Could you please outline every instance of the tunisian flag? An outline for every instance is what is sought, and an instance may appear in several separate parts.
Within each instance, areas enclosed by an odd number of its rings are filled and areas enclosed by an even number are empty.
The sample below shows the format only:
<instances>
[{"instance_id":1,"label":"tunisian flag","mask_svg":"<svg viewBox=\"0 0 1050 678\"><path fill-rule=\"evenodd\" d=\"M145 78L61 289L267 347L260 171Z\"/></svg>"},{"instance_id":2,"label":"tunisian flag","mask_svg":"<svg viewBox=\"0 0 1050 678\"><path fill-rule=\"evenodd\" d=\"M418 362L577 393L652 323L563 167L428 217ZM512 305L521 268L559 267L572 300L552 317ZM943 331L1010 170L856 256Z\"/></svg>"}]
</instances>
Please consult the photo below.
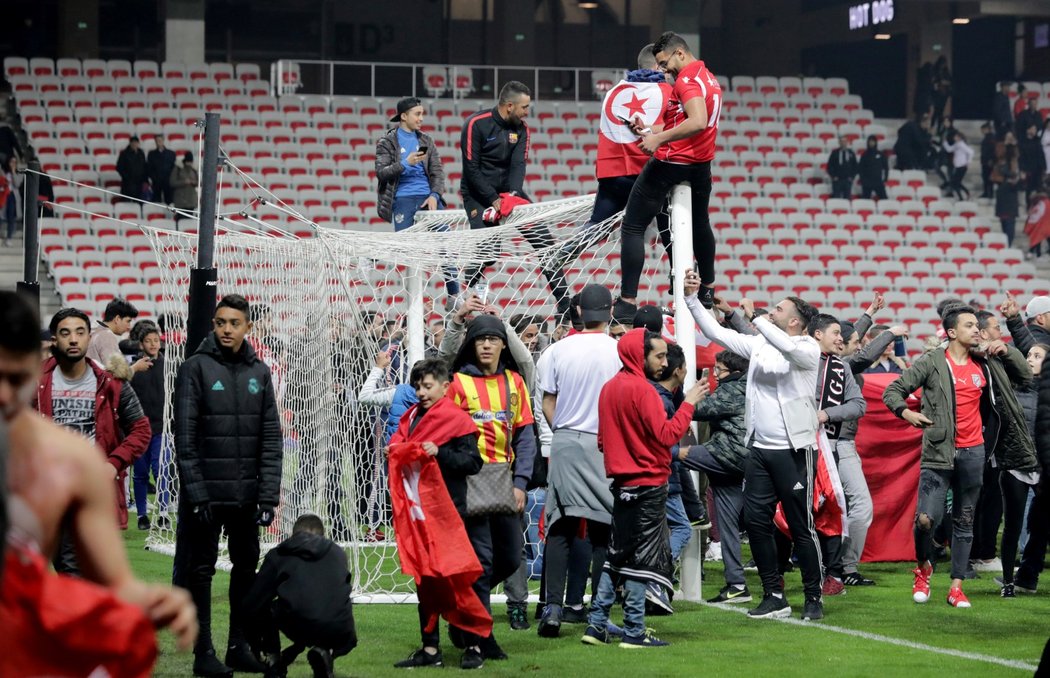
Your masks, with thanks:
<instances>
[{"instance_id":1,"label":"tunisian flag","mask_svg":"<svg viewBox=\"0 0 1050 678\"><path fill-rule=\"evenodd\" d=\"M1050 237L1050 198L1044 197L1034 202L1029 209L1028 217L1023 231L1028 235L1030 245L1033 246L1042 242Z\"/></svg>"},{"instance_id":2,"label":"tunisian flag","mask_svg":"<svg viewBox=\"0 0 1050 678\"><path fill-rule=\"evenodd\" d=\"M900 376L895 374L865 374L862 392L867 402L867 413L860 419L856 442L874 507L873 522L868 532L862 560L866 562L899 561L912 561L915 557L913 530L918 488L922 432L894 415L881 400L885 387ZM918 392L907 400L909 408L919 410Z\"/></svg>"},{"instance_id":3,"label":"tunisian flag","mask_svg":"<svg viewBox=\"0 0 1050 678\"><path fill-rule=\"evenodd\" d=\"M666 83L621 81L607 93L602 103L596 164L596 174L598 179L605 178L638 175L649 158L638 146L639 138L619 118L624 118L632 121L637 117L648 127L660 122L672 87Z\"/></svg>"},{"instance_id":4,"label":"tunisian flag","mask_svg":"<svg viewBox=\"0 0 1050 678\"><path fill-rule=\"evenodd\" d=\"M417 403L401 417L398 430L390 440L389 477L393 519L402 571L415 578L420 607L429 613L426 631L433 631L440 615L459 628L482 637L490 636L493 620L471 586L483 572L459 515L449 495L436 459L423 452L422 442L432 442L439 446L454 438L477 433L473 419L447 398L442 398L424 414L413 429L411 423L421 409Z\"/></svg>"}]
</instances>

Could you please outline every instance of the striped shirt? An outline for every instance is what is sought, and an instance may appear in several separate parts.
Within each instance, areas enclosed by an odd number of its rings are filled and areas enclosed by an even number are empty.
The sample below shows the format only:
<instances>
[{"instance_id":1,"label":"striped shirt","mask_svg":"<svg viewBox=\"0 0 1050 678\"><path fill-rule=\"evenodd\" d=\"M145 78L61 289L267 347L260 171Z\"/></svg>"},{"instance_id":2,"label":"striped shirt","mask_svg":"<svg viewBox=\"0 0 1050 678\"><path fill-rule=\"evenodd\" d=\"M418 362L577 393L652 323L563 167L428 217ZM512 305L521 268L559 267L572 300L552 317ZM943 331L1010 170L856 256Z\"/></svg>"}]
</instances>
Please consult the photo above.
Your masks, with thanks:
<instances>
[{"instance_id":1,"label":"striped shirt","mask_svg":"<svg viewBox=\"0 0 1050 678\"><path fill-rule=\"evenodd\" d=\"M460 372L454 375L448 395L471 416L478 428L479 434L478 445L481 456L486 463L514 461L514 454L511 444L514 430L534 424L529 394L522 378L518 373L509 370L500 374L489 376L474 376ZM508 426L508 411L511 422ZM506 402L508 394L510 402Z\"/></svg>"}]
</instances>

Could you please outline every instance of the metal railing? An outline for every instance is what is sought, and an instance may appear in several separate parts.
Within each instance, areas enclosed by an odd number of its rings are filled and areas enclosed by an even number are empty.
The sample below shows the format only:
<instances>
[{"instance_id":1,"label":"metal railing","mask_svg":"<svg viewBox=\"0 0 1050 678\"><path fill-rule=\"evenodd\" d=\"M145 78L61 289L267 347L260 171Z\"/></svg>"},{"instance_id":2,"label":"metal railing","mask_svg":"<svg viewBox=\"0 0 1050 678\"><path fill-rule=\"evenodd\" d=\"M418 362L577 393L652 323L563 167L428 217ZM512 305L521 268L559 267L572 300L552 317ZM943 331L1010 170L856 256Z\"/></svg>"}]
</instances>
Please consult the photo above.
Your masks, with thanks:
<instances>
[{"instance_id":1,"label":"metal railing","mask_svg":"<svg viewBox=\"0 0 1050 678\"><path fill-rule=\"evenodd\" d=\"M533 100L582 101L600 101L606 91L623 77L624 69L471 65L435 65L307 60L281 60L271 64L271 87L276 95L366 96L377 98L397 98L407 96L453 99L472 98L494 98L503 84L511 80L521 81L531 88Z\"/></svg>"}]
</instances>

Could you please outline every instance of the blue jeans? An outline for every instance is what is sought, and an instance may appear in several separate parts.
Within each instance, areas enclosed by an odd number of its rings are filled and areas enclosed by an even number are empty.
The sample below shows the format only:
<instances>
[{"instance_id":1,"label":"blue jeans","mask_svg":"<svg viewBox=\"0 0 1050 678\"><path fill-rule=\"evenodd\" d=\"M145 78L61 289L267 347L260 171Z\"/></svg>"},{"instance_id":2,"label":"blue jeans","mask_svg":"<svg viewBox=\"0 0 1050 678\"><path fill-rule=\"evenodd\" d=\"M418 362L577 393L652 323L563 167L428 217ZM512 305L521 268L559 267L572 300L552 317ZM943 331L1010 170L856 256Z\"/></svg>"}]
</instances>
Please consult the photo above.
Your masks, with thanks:
<instances>
[{"instance_id":1,"label":"blue jeans","mask_svg":"<svg viewBox=\"0 0 1050 678\"><path fill-rule=\"evenodd\" d=\"M624 591L623 601L624 621L624 633L629 636L640 637L645 634L645 606L646 584L639 581L627 579L623 581ZM608 624L610 611L615 599L615 589L612 578L609 572L603 570L595 598L591 603L591 609L588 619L588 624L599 629L606 629Z\"/></svg>"},{"instance_id":2,"label":"blue jeans","mask_svg":"<svg viewBox=\"0 0 1050 678\"><path fill-rule=\"evenodd\" d=\"M415 214L430 196L420 196L395 197L392 213L392 222L396 232L407 229L413 225ZM460 291L460 285L458 279L458 271L454 267L446 266L441 268L445 279L446 293L450 295L458 295ZM431 230L442 232L449 230L447 225L440 225ZM444 207L444 203L438 198L438 208Z\"/></svg>"},{"instance_id":3,"label":"blue jeans","mask_svg":"<svg viewBox=\"0 0 1050 678\"><path fill-rule=\"evenodd\" d=\"M149 478L151 471L156 482L157 488L157 513L164 513L168 511L170 502L169 491L169 480L167 475L162 475L161 469L166 468L171 464L172 452L170 441L164 445L163 434L154 434L145 453L134 461L132 472L133 488L136 512L139 517L147 515L147 497Z\"/></svg>"},{"instance_id":4,"label":"blue jeans","mask_svg":"<svg viewBox=\"0 0 1050 678\"><path fill-rule=\"evenodd\" d=\"M681 494L668 495L666 504L667 510L667 520L670 532L670 544L672 561L677 560L682 550L688 543L692 535L692 529L684 508Z\"/></svg>"}]
</instances>

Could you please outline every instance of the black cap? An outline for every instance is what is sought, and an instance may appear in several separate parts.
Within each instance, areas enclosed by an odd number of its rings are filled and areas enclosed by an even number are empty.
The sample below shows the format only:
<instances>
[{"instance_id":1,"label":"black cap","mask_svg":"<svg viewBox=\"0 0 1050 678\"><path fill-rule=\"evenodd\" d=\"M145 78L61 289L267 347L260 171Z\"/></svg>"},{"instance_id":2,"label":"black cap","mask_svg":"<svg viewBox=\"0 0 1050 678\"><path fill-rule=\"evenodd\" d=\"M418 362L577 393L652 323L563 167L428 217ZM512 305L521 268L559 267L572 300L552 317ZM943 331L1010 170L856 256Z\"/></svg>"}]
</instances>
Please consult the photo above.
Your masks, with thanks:
<instances>
[{"instance_id":1,"label":"black cap","mask_svg":"<svg viewBox=\"0 0 1050 678\"><path fill-rule=\"evenodd\" d=\"M639 307L637 310L633 320L633 328L644 328L655 333L661 333L663 326L663 314L659 306L648 304Z\"/></svg>"},{"instance_id":2,"label":"black cap","mask_svg":"<svg viewBox=\"0 0 1050 678\"><path fill-rule=\"evenodd\" d=\"M393 123L399 123L401 114L406 112L417 106L423 105L420 99L416 97L407 97L400 100L397 105L395 114L389 121Z\"/></svg>"},{"instance_id":3,"label":"black cap","mask_svg":"<svg viewBox=\"0 0 1050 678\"><path fill-rule=\"evenodd\" d=\"M610 322L613 303L611 292L604 286L597 284L587 284L578 295L578 302L581 312L581 319L584 323L599 322Z\"/></svg>"}]
</instances>

